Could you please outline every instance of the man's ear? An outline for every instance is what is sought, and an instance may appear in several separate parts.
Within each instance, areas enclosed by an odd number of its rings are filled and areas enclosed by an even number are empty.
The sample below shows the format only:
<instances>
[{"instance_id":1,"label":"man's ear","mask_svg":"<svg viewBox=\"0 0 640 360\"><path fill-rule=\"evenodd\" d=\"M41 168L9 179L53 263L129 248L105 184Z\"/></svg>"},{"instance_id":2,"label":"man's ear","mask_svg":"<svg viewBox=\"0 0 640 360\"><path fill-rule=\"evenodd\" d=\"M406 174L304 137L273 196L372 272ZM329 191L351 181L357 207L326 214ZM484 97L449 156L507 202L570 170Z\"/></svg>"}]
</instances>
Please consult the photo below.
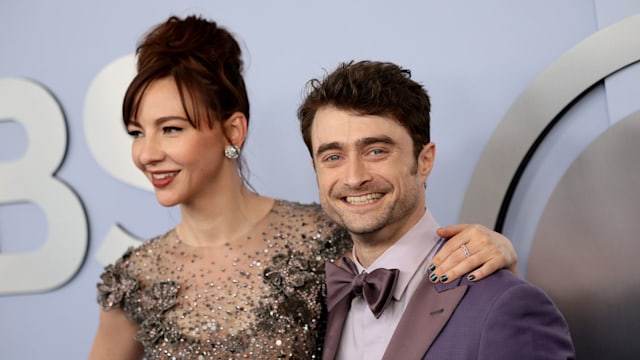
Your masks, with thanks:
<instances>
[{"instance_id":1,"label":"man's ear","mask_svg":"<svg viewBox=\"0 0 640 360\"><path fill-rule=\"evenodd\" d=\"M242 148L243 145L246 139L248 128L248 121L246 117L243 113L239 112L235 112L224 122L223 126L226 137L231 144Z\"/></svg>"},{"instance_id":2,"label":"man's ear","mask_svg":"<svg viewBox=\"0 0 640 360\"><path fill-rule=\"evenodd\" d=\"M419 155L417 160L418 172L424 179L425 182L429 176L432 169L434 165L435 159L436 148L435 143L431 142L424 145Z\"/></svg>"}]
</instances>

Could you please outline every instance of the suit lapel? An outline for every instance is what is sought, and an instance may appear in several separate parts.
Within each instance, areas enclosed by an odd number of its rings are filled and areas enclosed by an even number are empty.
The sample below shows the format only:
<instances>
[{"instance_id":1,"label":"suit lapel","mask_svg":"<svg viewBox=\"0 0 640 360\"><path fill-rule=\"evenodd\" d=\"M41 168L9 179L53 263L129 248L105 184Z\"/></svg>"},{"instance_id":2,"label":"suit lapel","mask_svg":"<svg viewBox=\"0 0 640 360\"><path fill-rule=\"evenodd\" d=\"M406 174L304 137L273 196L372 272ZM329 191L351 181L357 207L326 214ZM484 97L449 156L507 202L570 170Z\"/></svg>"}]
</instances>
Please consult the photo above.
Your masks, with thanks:
<instances>
[{"instance_id":1,"label":"suit lapel","mask_svg":"<svg viewBox=\"0 0 640 360\"><path fill-rule=\"evenodd\" d=\"M325 334L322 360L334 360L337 354L338 347L340 342L344 324L350 308L351 300L351 296L345 296L342 300L337 303L329 312L326 332Z\"/></svg>"},{"instance_id":2,"label":"suit lapel","mask_svg":"<svg viewBox=\"0 0 640 360\"><path fill-rule=\"evenodd\" d=\"M439 284L435 285L429 282L428 275L423 279L410 300L384 354L383 360L412 359L422 359L425 354L448 320L467 290L468 285L460 284L460 280L447 284Z\"/></svg>"}]
</instances>

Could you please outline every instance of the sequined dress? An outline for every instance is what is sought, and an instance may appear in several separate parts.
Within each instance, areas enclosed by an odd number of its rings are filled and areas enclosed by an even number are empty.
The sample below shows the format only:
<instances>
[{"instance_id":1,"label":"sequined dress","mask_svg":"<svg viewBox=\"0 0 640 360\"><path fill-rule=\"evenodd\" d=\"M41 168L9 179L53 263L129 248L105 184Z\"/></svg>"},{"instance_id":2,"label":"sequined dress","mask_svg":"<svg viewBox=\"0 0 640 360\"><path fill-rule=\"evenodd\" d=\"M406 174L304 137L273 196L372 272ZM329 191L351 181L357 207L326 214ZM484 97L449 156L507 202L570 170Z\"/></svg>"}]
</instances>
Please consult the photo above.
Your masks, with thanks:
<instances>
[{"instance_id":1,"label":"sequined dress","mask_svg":"<svg viewBox=\"0 0 640 360\"><path fill-rule=\"evenodd\" d=\"M120 308L141 326L135 338L144 345L146 359L231 359L236 358L259 359L320 359L326 316L324 274L324 261L335 259L352 247L348 234L328 219L317 204L307 205L277 200L269 213L245 238L249 240L259 236L259 247L228 246L222 255L218 249L190 246L178 238L174 229L129 251L114 264L106 267L98 287L98 301L104 310Z\"/></svg>"}]
</instances>

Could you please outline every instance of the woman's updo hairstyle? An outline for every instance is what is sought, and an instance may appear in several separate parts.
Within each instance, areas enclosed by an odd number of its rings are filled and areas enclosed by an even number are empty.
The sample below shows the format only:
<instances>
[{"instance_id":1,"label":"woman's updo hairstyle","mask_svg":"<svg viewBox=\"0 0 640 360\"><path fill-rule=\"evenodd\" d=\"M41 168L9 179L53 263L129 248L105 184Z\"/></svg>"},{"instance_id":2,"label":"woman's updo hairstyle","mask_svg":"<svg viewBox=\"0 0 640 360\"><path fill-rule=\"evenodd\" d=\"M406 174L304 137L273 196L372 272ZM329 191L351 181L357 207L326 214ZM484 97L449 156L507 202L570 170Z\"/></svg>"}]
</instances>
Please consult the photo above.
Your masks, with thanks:
<instances>
[{"instance_id":1,"label":"woman's updo hairstyle","mask_svg":"<svg viewBox=\"0 0 640 360\"><path fill-rule=\"evenodd\" d=\"M127 89L123 104L123 119L126 126L136 118L141 98L152 81L171 76L176 82L187 118L195 128L200 128L205 120L207 126L212 127L214 121L222 122L227 119L235 112L242 112L249 120L249 102L243 75L243 64L240 47L229 31L213 22L197 16L189 16L184 19L172 16L167 21L156 26L149 31L137 48L137 74Z\"/></svg>"}]
</instances>

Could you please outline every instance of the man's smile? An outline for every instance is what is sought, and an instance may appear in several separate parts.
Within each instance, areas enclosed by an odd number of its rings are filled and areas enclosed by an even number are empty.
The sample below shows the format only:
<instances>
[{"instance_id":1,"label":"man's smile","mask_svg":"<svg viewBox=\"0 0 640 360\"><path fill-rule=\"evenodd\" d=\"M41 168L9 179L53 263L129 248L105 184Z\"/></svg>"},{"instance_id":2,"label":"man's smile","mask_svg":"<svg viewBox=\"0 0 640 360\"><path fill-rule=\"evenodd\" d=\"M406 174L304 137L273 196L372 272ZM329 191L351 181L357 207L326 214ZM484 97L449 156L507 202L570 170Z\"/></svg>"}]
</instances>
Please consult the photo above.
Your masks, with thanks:
<instances>
[{"instance_id":1,"label":"man's smile","mask_svg":"<svg viewBox=\"0 0 640 360\"><path fill-rule=\"evenodd\" d=\"M345 201L350 204L355 205L359 205L368 204L373 202L383 197L385 195L381 193L369 193L371 194L367 194L358 196L348 196L344 197L344 201Z\"/></svg>"}]
</instances>

